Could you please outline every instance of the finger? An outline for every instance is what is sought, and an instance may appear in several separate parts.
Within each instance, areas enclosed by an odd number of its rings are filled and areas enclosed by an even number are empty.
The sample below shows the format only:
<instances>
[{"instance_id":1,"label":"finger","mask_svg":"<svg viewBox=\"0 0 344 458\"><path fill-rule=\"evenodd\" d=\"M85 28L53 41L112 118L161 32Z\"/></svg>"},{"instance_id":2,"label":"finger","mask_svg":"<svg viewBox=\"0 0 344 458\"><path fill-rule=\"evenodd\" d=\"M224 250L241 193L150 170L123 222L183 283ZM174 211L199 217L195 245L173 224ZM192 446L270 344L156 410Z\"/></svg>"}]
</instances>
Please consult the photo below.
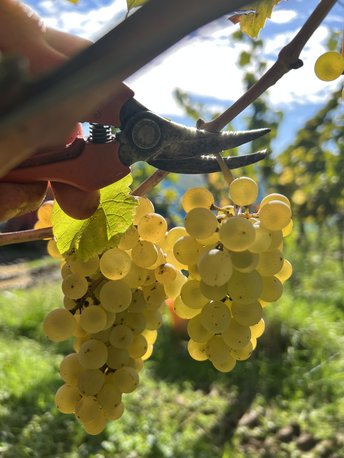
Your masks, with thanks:
<instances>
[{"instance_id":1,"label":"finger","mask_svg":"<svg viewBox=\"0 0 344 458\"><path fill-rule=\"evenodd\" d=\"M85 219L90 217L96 210L99 204L100 196L99 191L87 192L63 183L52 182L51 185L55 198L64 212L73 218L78 219Z\"/></svg>"},{"instance_id":2,"label":"finger","mask_svg":"<svg viewBox=\"0 0 344 458\"><path fill-rule=\"evenodd\" d=\"M73 35L51 28L47 27L45 31L45 38L48 45L60 53L66 56L72 56L91 45L92 42L83 38Z\"/></svg>"},{"instance_id":3,"label":"finger","mask_svg":"<svg viewBox=\"0 0 344 458\"><path fill-rule=\"evenodd\" d=\"M23 214L36 210L42 202L46 193L47 186L47 182L38 182L36 183L24 184L0 183L0 221L4 221Z\"/></svg>"}]
</instances>

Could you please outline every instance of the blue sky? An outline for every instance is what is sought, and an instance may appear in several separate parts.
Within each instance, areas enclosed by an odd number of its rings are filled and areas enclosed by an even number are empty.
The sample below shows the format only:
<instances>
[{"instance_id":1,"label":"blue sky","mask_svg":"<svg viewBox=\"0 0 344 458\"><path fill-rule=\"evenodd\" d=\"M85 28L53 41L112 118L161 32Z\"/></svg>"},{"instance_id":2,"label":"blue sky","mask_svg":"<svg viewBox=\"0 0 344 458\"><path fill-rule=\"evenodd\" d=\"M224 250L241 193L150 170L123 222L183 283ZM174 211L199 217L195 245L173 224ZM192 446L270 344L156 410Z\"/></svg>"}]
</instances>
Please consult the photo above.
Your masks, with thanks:
<instances>
[{"instance_id":1,"label":"blue sky","mask_svg":"<svg viewBox=\"0 0 344 458\"><path fill-rule=\"evenodd\" d=\"M223 17L217 21L203 28L183 40L132 77L127 82L134 89L137 99L155 112L179 122L191 124L173 98L173 91L176 86L192 94L195 100L203 100L211 110L222 111L243 93L242 72L235 64L240 52L247 46L231 42L229 36L237 28ZM291 142L296 130L312 115L319 109L333 89L344 82L325 83L316 79L313 70L314 62L319 55L326 51L326 42L331 30L338 31L342 30L344 11L344 2L339 1L305 47L301 55L304 65L300 70L290 72L269 91L269 102L271 110L282 110L286 114L274 146L276 154ZM47 25L89 38L95 39L124 18L126 4L124 0L80 0L77 5L70 4L67 0L31 0L26 2L40 13ZM261 34L265 43L262 56L269 66L273 64L281 48L288 43L318 3L318 0L281 0ZM120 51L114 49L114 58L120 58Z\"/></svg>"}]
</instances>

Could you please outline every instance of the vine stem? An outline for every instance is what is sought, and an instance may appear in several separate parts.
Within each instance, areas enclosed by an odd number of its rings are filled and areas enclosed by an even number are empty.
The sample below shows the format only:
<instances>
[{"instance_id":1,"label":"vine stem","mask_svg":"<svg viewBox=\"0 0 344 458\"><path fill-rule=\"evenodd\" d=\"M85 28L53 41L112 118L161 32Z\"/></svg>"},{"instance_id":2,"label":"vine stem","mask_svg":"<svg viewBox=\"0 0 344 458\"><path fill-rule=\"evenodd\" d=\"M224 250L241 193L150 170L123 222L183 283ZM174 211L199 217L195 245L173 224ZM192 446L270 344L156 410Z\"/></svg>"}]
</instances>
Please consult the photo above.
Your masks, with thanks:
<instances>
[{"instance_id":1,"label":"vine stem","mask_svg":"<svg viewBox=\"0 0 344 458\"><path fill-rule=\"evenodd\" d=\"M275 63L250 89L231 106L215 119L209 122L200 119L197 123L197 127L208 131L217 132L222 129L240 113L247 107L256 100L259 96L291 70L300 68L303 64L299 57L302 50L309 39L336 2L336 0L322 0L318 5L305 23L289 44L282 48ZM0 234L0 246L39 240L53 238L53 234L51 226L46 228L12 232ZM133 195L142 195L147 193L167 176L168 172L158 170L133 191ZM222 157L219 163L221 168ZM225 179L227 180L225 172Z\"/></svg>"}]
</instances>

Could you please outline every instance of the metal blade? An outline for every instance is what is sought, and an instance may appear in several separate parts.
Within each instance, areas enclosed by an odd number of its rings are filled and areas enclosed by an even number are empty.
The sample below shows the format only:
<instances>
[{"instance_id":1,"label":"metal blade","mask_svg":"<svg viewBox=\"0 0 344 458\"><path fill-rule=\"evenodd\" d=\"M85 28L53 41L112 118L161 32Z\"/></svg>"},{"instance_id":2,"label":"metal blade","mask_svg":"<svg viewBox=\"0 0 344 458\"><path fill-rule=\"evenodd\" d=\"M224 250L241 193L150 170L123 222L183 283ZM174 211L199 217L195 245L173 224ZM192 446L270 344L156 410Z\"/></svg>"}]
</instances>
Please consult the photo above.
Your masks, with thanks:
<instances>
[{"instance_id":1,"label":"metal blade","mask_svg":"<svg viewBox=\"0 0 344 458\"><path fill-rule=\"evenodd\" d=\"M214 155L209 155L191 159L179 159L175 160L159 159L147 161L152 165L157 168L165 171L177 173L191 174L210 173L222 171ZM223 159L226 165L230 169L234 169L250 165L262 160L266 157L266 149L252 154L232 157L224 157Z\"/></svg>"}]
</instances>

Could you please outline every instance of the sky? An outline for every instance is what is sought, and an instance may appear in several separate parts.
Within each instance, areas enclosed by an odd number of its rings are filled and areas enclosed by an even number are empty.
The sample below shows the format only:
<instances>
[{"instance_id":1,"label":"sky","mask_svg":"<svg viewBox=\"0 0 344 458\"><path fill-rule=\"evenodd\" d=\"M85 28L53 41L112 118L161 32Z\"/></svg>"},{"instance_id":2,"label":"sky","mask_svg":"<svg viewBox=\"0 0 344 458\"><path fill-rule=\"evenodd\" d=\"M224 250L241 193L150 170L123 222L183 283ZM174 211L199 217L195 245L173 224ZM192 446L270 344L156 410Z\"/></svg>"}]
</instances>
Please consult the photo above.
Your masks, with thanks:
<instances>
[{"instance_id":1,"label":"sky","mask_svg":"<svg viewBox=\"0 0 344 458\"><path fill-rule=\"evenodd\" d=\"M173 92L176 87L188 92L195 101L203 101L211 112L222 111L230 105L244 92L242 79L243 71L235 64L242 50L247 49L247 45L231 41L230 36L238 27L223 17L191 34L127 80L127 84L134 90L136 99L153 111L172 120L192 125L192 121L186 118L183 111L174 98ZM321 82L315 77L313 69L316 58L327 50L326 43L331 31L341 31L343 27L344 1L339 0L326 19L308 42L301 55L304 65L301 69L291 71L269 90L269 108L273 111L281 110L286 114L274 146L277 153L290 144L298 128L320 108L334 88L338 87L343 81L328 83ZM72 4L65 0L27 0L29 4L42 16L47 25L94 40L101 36L124 18L126 11L126 0L79 0L78 4ZM260 35L264 42L264 49L259 54L269 67L274 63L281 48L289 42L318 3L318 0L281 0ZM120 58L120 51L114 49L114 58Z\"/></svg>"}]
</instances>

